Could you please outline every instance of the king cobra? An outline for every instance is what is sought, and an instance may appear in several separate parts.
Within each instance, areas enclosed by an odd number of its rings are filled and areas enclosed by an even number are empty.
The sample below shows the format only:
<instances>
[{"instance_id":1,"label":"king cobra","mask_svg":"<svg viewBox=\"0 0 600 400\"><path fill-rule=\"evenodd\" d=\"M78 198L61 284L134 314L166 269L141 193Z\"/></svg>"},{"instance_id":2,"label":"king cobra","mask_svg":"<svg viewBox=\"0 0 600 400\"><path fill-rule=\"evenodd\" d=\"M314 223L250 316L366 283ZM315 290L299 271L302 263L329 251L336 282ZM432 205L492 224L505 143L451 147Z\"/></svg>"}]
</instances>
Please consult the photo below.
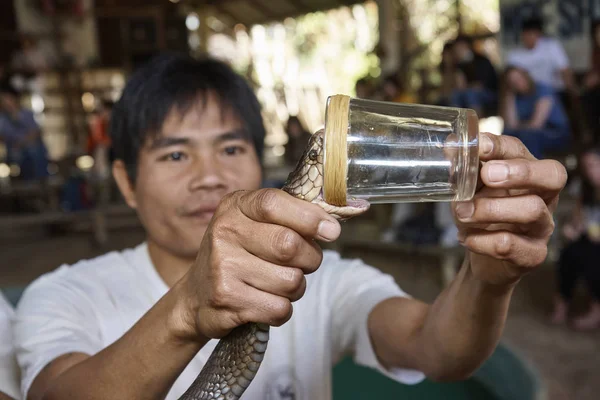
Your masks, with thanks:
<instances>
[{"instance_id":1,"label":"king cobra","mask_svg":"<svg viewBox=\"0 0 600 400\"><path fill-rule=\"evenodd\" d=\"M264 357L269 339L269 325L257 323L247 323L236 328L220 340L198 376L187 391L178 400L239 400L256 375ZM339 207L326 203L323 196L323 187L324 131L320 130L313 134L307 146L294 171L290 173L282 189L293 196L318 205L338 220L343 221L365 212L369 207L369 203L363 200L347 199L347 206Z\"/></svg>"}]
</instances>

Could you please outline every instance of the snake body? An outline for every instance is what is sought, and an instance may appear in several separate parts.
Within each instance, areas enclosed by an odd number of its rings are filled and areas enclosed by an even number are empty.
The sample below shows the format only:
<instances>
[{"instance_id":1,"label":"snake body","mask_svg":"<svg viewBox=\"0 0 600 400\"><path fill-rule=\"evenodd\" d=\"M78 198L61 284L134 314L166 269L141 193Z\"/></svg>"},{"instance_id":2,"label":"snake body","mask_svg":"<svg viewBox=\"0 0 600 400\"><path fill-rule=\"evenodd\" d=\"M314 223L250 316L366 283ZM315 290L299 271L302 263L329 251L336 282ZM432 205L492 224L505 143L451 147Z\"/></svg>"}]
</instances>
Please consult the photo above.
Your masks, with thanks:
<instances>
[{"instance_id":1,"label":"snake body","mask_svg":"<svg viewBox=\"0 0 600 400\"><path fill-rule=\"evenodd\" d=\"M178 400L238 400L249 386L256 375L264 357L269 339L269 325L254 323L247 323L236 328L220 340L198 376L186 392ZM339 220L345 220L362 213L369 208L369 204L365 201L349 199L347 206L339 207L328 204L323 200L322 191L323 181L324 131L320 130L312 135L306 148L295 169L289 175L282 190L300 199L317 204L330 214Z\"/></svg>"}]
</instances>

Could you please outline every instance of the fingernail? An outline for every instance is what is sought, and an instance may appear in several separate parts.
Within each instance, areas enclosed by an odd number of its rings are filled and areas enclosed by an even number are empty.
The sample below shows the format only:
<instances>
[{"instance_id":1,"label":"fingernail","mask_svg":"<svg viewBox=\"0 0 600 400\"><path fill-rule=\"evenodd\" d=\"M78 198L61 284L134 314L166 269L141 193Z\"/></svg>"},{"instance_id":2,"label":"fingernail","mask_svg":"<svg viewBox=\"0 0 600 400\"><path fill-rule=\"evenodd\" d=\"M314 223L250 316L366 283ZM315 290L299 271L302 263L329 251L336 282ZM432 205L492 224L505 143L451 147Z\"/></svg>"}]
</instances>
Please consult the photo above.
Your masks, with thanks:
<instances>
[{"instance_id":1,"label":"fingernail","mask_svg":"<svg viewBox=\"0 0 600 400\"><path fill-rule=\"evenodd\" d=\"M465 237L465 236L464 232L459 231L457 234L457 239L461 244L464 243Z\"/></svg>"},{"instance_id":2,"label":"fingernail","mask_svg":"<svg viewBox=\"0 0 600 400\"><path fill-rule=\"evenodd\" d=\"M483 154L487 154L491 152L493 148L493 143L491 139L489 137L485 136L481 136L480 145L483 152Z\"/></svg>"},{"instance_id":3,"label":"fingernail","mask_svg":"<svg viewBox=\"0 0 600 400\"><path fill-rule=\"evenodd\" d=\"M493 164L489 164L488 175L489 180L493 182L501 182L507 180L509 173L509 169L507 165L503 163L495 163Z\"/></svg>"},{"instance_id":4,"label":"fingernail","mask_svg":"<svg viewBox=\"0 0 600 400\"><path fill-rule=\"evenodd\" d=\"M464 202L466 203L461 203L457 205L456 211L457 215L460 219L466 219L470 218L473 214L474 210L474 204L471 202Z\"/></svg>"},{"instance_id":5,"label":"fingernail","mask_svg":"<svg viewBox=\"0 0 600 400\"><path fill-rule=\"evenodd\" d=\"M323 240L332 241L338 237L340 233L340 228L339 224L336 224L332 222L326 220L319 223L318 229L318 234Z\"/></svg>"}]
</instances>

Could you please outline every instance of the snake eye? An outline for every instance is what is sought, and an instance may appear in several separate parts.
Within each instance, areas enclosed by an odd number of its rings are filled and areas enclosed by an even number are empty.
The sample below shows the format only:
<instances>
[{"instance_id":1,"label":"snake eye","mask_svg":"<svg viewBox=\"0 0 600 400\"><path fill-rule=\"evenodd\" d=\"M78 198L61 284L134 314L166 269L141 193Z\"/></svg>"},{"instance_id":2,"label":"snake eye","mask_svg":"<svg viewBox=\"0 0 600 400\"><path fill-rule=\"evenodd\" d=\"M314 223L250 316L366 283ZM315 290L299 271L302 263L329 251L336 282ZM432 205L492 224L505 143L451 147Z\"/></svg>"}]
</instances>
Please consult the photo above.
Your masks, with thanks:
<instances>
[{"instance_id":1,"label":"snake eye","mask_svg":"<svg viewBox=\"0 0 600 400\"><path fill-rule=\"evenodd\" d=\"M315 149L311 149L308 155L308 156L310 160L315 161L316 161L318 157L318 153Z\"/></svg>"}]
</instances>

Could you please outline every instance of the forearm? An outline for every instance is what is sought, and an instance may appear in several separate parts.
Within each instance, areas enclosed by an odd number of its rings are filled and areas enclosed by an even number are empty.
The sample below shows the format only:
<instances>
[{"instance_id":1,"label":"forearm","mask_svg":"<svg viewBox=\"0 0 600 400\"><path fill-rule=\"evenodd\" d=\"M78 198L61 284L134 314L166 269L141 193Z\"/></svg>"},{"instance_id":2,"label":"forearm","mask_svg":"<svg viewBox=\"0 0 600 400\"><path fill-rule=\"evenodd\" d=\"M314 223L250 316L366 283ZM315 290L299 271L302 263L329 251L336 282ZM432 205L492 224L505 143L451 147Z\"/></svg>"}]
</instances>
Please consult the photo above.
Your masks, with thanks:
<instances>
[{"instance_id":1,"label":"forearm","mask_svg":"<svg viewBox=\"0 0 600 400\"><path fill-rule=\"evenodd\" d=\"M196 354L208 340L195 341L185 340L172 328L179 322L173 320L175 314L173 310L177 308L178 289L176 285L121 338L95 355L71 367L50 382L49 389L40 398L46 400L72 398L91 399L164 399L166 395L177 378Z\"/></svg>"},{"instance_id":2,"label":"forearm","mask_svg":"<svg viewBox=\"0 0 600 400\"><path fill-rule=\"evenodd\" d=\"M463 379L476 370L493 352L503 331L510 300L514 286L494 287L479 281L472 276L468 261L465 262L455 280L442 292L431 306L424 321L420 337L422 348L424 352L424 369L431 371L432 377L442 380Z\"/></svg>"},{"instance_id":3,"label":"forearm","mask_svg":"<svg viewBox=\"0 0 600 400\"><path fill-rule=\"evenodd\" d=\"M0 400L12 400L14 399L1 391L0 392Z\"/></svg>"},{"instance_id":4,"label":"forearm","mask_svg":"<svg viewBox=\"0 0 600 400\"><path fill-rule=\"evenodd\" d=\"M504 99L504 106L503 118L505 122L506 128L513 129L518 127L519 121L516 113L514 101L514 95L506 95Z\"/></svg>"}]
</instances>

